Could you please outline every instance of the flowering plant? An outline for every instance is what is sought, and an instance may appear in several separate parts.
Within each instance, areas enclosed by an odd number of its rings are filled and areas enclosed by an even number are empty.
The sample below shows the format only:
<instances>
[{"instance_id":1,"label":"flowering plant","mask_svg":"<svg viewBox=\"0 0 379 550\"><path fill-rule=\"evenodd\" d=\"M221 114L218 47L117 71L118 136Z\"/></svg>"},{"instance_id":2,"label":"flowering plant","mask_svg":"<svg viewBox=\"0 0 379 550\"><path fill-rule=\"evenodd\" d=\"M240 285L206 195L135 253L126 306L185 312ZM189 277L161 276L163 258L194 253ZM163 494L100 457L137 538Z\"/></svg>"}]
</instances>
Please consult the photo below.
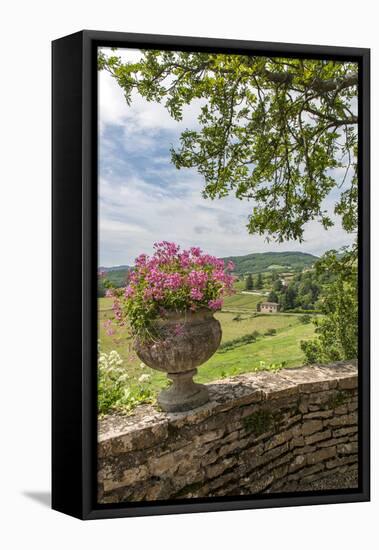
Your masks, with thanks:
<instances>
[{"instance_id":1,"label":"flowering plant","mask_svg":"<svg viewBox=\"0 0 379 550\"><path fill-rule=\"evenodd\" d=\"M125 366L123 366L123 360L119 353L115 350L107 352L101 350L101 344L98 340L98 411L101 416L109 413L116 409L121 410L126 412L131 410L140 403L150 403L154 401L154 393L149 383L151 375L147 373L140 375L137 382L130 379ZM145 365L141 363L140 367L145 369Z\"/></svg>"},{"instance_id":2,"label":"flowering plant","mask_svg":"<svg viewBox=\"0 0 379 550\"><path fill-rule=\"evenodd\" d=\"M201 308L207 308L214 311L221 309L224 296L233 293L233 286L234 278L230 273L234 268L234 264L230 261L226 266L224 261L205 253L198 247L193 247L188 250L181 250L177 244L165 241L154 244L154 254L150 257L142 253L135 261L135 268L129 273L128 284L122 292L117 293L113 290L108 290L108 294L114 297L113 310L117 321L122 325L127 317L134 336L145 337L153 335L152 320L162 317L169 311L195 311Z\"/></svg>"}]
</instances>

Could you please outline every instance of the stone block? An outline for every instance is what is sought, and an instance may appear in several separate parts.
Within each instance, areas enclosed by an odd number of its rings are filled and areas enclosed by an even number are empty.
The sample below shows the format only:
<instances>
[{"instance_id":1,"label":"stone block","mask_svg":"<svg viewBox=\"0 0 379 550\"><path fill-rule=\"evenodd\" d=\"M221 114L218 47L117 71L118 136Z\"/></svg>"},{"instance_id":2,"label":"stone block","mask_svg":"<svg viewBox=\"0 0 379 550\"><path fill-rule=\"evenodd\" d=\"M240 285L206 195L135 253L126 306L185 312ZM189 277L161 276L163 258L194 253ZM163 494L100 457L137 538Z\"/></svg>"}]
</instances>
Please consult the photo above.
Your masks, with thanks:
<instances>
[{"instance_id":1,"label":"stone block","mask_svg":"<svg viewBox=\"0 0 379 550\"><path fill-rule=\"evenodd\" d=\"M337 451L335 446L331 446L333 447L325 447L307 455L307 464L312 465L322 461L324 461L331 458L335 456Z\"/></svg>"},{"instance_id":2,"label":"stone block","mask_svg":"<svg viewBox=\"0 0 379 550\"><path fill-rule=\"evenodd\" d=\"M303 423L301 431L302 435L307 436L308 436L323 429L323 421L321 420L310 420Z\"/></svg>"},{"instance_id":3,"label":"stone block","mask_svg":"<svg viewBox=\"0 0 379 550\"><path fill-rule=\"evenodd\" d=\"M356 453L358 452L358 446L357 442L352 442L348 443L345 443L337 445L337 453L340 455L346 455Z\"/></svg>"},{"instance_id":4,"label":"stone block","mask_svg":"<svg viewBox=\"0 0 379 550\"><path fill-rule=\"evenodd\" d=\"M293 449L293 454L295 455L304 454L308 454L313 452L316 450L316 446L313 446L307 445L302 447L296 448Z\"/></svg>"},{"instance_id":5,"label":"stone block","mask_svg":"<svg viewBox=\"0 0 379 550\"><path fill-rule=\"evenodd\" d=\"M292 473L298 470L303 467L307 464L307 461L306 456L302 455L299 455L295 457L295 459L291 463L289 467L289 472Z\"/></svg>"},{"instance_id":6,"label":"stone block","mask_svg":"<svg viewBox=\"0 0 379 550\"><path fill-rule=\"evenodd\" d=\"M343 378L338 381L338 387L342 390L347 390L354 389L358 387L358 378L356 374L353 374L353 375Z\"/></svg>"},{"instance_id":7,"label":"stone block","mask_svg":"<svg viewBox=\"0 0 379 550\"><path fill-rule=\"evenodd\" d=\"M356 425L358 419L357 414L353 412L353 413L348 414L334 417L325 421L328 426L336 427L340 427L352 425Z\"/></svg>"},{"instance_id":8,"label":"stone block","mask_svg":"<svg viewBox=\"0 0 379 550\"><path fill-rule=\"evenodd\" d=\"M121 487L130 486L142 480L147 479L149 474L148 470L146 466L141 466L141 467L129 469L124 471L122 477L114 479L104 479L103 484L104 492L108 492Z\"/></svg>"},{"instance_id":9,"label":"stone block","mask_svg":"<svg viewBox=\"0 0 379 550\"><path fill-rule=\"evenodd\" d=\"M265 444L265 450L269 450L283 444L288 441L292 439L293 435L291 430L287 430L277 434L268 440Z\"/></svg>"},{"instance_id":10,"label":"stone block","mask_svg":"<svg viewBox=\"0 0 379 550\"><path fill-rule=\"evenodd\" d=\"M338 457L334 459L327 462L326 463L326 468L329 469L338 468L345 465L355 463L359 460L358 459L357 455L352 454L342 457Z\"/></svg>"},{"instance_id":11,"label":"stone block","mask_svg":"<svg viewBox=\"0 0 379 550\"><path fill-rule=\"evenodd\" d=\"M320 448L327 447L340 444L340 443L344 443L348 441L348 439L347 437L343 438L333 438L332 436L332 438L325 441L321 441L317 443L317 447Z\"/></svg>"},{"instance_id":12,"label":"stone block","mask_svg":"<svg viewBox=\"0 0 379 550\"><path fill-rule=\"evenodd\" d=\"M320 441L330 438L332 434L331 430L324 430L326 431L317 432L305 438L305 441L306 445L312 445Z\"/></svg>"},{"instance_id":13,"label":"stone block","mask_svg":"<svg viewBox=\"0 0 379 550\"><path fill-rule=\"evenodd\" d=\"M357 433L358 429L357 425L353 426L343 427L338 429L334 429L332 433L333 433L333 437L337 437L349 436L349 435Z\"/></svg>"},{"instance_id":14,"label":"stone block","mask_svg":"<svg viewBox=\"0 0 379 550\"><path fill-rule=\"evenodd\" d=\"M334 415L332 410L319 410L314 412L308 413L303 415L304 420L313 419L321 419L328 418Z\"/></svg>"},{"instance_id":15,"label":"stone block","mask_svg":"<svg viewBox=\"0 0 379 550\"><path fill-rule=\"evenodd\" d=\"M299 447L303 447L305 444L305 440L303 436L299 436L301 437L293 437L290 442L290 447L291 449Z\"/></svg>"}]
</instances>

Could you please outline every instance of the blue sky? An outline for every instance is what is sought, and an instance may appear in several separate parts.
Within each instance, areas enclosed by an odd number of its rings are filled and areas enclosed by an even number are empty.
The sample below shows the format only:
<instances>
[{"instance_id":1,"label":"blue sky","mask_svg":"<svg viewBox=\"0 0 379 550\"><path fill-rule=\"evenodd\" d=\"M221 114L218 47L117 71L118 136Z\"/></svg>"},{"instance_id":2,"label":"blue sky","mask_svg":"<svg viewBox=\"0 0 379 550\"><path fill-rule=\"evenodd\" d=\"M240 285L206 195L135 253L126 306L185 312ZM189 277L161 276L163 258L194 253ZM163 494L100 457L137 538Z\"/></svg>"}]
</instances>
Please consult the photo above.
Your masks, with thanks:
<instances>
[{"instance_id":1,"label":"blue sky","mask_svg":"<svg viewBox=\"0 0 379 550\"><path fill-rule=\"evenodd\" d=\"M137 94L133 95L132 105L128 106L116 81L103 70L99 75L99 265L108 266L133 263L134 258L142 252L151 253L154 242L162 240L175 241L183 247L199 246L207 252L217 256L240 255L256 252L296 250L320 255L327 249L340 247L351 242L352 238L343 231L337 219L335 226L326 232L316 221L306 225L305 242L267 243L264 238L248 234L246 228L248 216L253 206L253 202L241 201L233 197L213 200L202 198L203 178L194 170L177 170L170 162L169 147L178 145L181 132L186 128L196 128L200 104L195 103L185 109L183 121L175 122L162 105L147 102ZM138 58L140 52L126 49L116 52L126 60ZM331 209L336 197L331 197L324 206Z\"/></svg>"}]
</instances>

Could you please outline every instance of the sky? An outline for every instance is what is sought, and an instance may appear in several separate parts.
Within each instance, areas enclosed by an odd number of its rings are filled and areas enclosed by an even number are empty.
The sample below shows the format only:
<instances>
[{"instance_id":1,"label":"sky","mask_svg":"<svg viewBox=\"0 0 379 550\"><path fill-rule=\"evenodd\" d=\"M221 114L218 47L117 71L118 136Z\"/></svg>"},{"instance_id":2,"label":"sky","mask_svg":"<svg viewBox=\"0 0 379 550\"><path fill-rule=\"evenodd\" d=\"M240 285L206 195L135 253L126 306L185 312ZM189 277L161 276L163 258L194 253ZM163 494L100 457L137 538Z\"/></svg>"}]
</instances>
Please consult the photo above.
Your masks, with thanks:
<instances>
[{"instance_id":1,"label":"sky","mask_svg":"<svg viewBox=\"0 0 379 550\"><path fill-rule=\"evenodd\" d=\"M337 219L334 227L327 231L317 222L308 222L304 235L304 242L289 241L281 244L271 241L267 243L264 237L248 234L246 224L254 203L231 196L220 199L204 199L201 194L204 184L203 178L193 169L176 169L170 162L170 147L178 145L181 132L187 128L198 129L197 118L201 104L196 102L185 108L183 120L179 122L174 121L163 106L155 102L148 102L136 93L132 96L132 102L129 107L117 82L105 70L98 74L99 94L98 116L99 124L99 266L133 265L135 257L142 253L152 254L154 242L165 240L176 242L183 248L199 246L207 253L220 257L249 254L253 252L300 251L319 255L331 248L337 249L352 242L353 238L345 233ZM116 52L125 60L137 60L141 54L138 50L121 49ZM325 202L325 207L331 211L336 197L331 195Z\"/></svg>"}]
</instances>

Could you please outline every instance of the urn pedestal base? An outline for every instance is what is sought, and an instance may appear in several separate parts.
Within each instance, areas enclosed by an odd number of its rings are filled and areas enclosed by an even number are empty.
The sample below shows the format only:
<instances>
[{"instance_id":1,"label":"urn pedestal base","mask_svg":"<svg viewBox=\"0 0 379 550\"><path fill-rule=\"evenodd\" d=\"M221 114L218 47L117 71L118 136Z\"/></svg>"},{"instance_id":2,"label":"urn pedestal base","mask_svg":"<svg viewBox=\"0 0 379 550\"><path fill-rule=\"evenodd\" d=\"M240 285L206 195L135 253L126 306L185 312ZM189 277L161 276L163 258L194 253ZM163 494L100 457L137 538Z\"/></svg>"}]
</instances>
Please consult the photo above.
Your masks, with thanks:
<instances>
[{"instance_id":1,"label":"urn pedestal base","mask_svg":"<svg viewBox=\"0 0 379 550\"><path fill-rule=\"evenodd\" d=\"M167 374L168 378L172 380L172 384L167 390L162 390L158 397L158 404L165 412L181 412L193 409L205 404L209 401L209 396L207 386L193 382L193 376L197 374L197 369L193 369L189 371Z\"/></svg>"}]
</instances>

